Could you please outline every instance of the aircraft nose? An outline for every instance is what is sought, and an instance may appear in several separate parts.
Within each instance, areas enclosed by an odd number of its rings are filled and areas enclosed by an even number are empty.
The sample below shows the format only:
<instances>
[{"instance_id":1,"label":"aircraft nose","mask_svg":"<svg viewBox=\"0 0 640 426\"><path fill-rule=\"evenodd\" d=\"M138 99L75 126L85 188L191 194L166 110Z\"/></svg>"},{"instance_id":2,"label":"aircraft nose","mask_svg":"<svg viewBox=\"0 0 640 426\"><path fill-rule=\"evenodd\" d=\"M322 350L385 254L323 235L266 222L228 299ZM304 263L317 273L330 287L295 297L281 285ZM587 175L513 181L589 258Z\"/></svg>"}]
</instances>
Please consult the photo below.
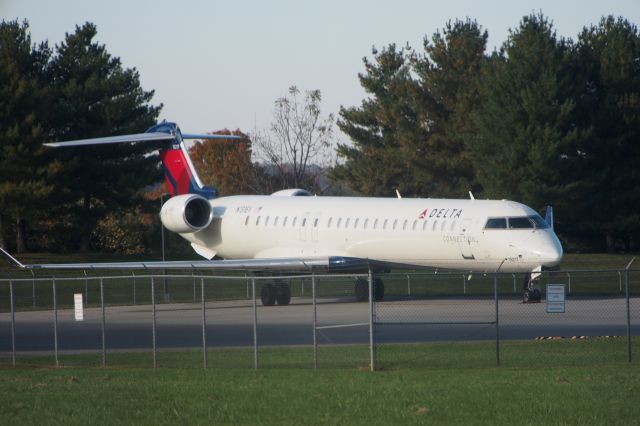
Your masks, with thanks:
<instances>
[{"instance_id":1,"label":"aircraft nose","mask_svg":"<svg viewBox=\"0 0 640 426\"><path fill-rule=\"evenodd\" d=\"M552 267L558 266L562 262L563 256L563 249L561 244L554 232L550 236L550 240L543 252L541 257L545 259L543 266Z\"/></svg>"}]
</instances>

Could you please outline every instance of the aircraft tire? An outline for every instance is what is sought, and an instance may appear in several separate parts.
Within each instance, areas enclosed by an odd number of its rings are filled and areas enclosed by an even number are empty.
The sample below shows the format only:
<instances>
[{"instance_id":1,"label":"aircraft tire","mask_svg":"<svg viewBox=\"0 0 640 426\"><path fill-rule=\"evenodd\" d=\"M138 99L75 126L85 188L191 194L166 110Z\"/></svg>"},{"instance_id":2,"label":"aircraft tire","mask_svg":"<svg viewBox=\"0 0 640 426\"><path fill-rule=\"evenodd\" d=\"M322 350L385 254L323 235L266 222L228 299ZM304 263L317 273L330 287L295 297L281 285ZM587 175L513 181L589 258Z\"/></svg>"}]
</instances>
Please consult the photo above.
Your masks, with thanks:
<instances>
[{"instance_id":1,"label":"aircraft tire","mask_svg":"<svg viewBox=\"0 0 640 426\"><path fill-rule=\"evenodd\" d=\"M532 294L530 290L528 290L528 289L524 291L523 296L523 303L530 303L532 298Z\"/></svg>"},{"instance_id":2,"label":"aircraft tire","mask_svg":"<svg viewBox=\"0 0 640 426\"><path fill-rule=\"evenodd\" d=\"M369 297L368 290L368 282L366 279L362 278L358 278L355 283L355 292L356 300L359 301L367 301Z\"/></svg>"},{"instance_id":3,"label":"aircraft tire","mask_svg":"<svg viewBox=\"0 0 640 426\"><path fill-rule=\"evenodd\" d=\"M540 290L536 288L532 291L532 295L531 300L533 301L540 302L542 297L542 295Z\"/></svg>"},{"instance_id":4,"label":"aircraft tire","mask_svg":"<svg viewBox=\"0 0 640 426\"><path fill-rule=\"evenodd\" d=\"M273 285L269 283L265 283L262 287L261 292L261 299L263 306L273 306L276 301L276 289Z\"/></svg>"},{"instance_id":5,"label":"aircraft tire","mask_svg":"<svg viewBox=\"0 0 640 426\"><path fill-rule=\"evenodd\" d=\"M289 305L291 300L291 293L290 286L285 283L276 283L275 290L275 300L277 304L282 306Z\"/></svg>"}]
</instances>

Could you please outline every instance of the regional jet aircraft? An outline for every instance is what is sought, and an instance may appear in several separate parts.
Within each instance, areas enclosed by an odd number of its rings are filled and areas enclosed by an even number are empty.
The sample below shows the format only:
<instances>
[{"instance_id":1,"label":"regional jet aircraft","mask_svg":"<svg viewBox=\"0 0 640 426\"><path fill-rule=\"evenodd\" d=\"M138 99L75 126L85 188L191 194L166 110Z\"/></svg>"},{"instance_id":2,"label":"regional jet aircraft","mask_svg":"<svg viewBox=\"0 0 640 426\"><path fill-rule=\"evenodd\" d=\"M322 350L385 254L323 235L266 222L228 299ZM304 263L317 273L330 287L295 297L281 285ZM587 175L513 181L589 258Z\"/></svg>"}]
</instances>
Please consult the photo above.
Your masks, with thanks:
<instances>
[{"instance_id":1,"label":"regional jet aircraft","mask_svg":"<svg viewBox=\"0 0 640 426\"><path fill-rule=\"evenodd\" d=\"M253 195L217 196L217 191L202 184L188 155L183 139L231 138L227 136L182 134L176 124L164 122L149 129L147 133L46 144L55 147L119 143L153 143L158 145L168 187L172 196L162 207L160 217L164 226L189 241L195 252L208 260L193 262L147 262L139 263L18 265L33 268L166 268L241 269L255 271L361 271L397 268L440 268L465 271L471 273L508 272L525 274L525 301L541 297L539 291L533 288L530 277L544 268L558 266L564 253L553 228L550 208L544 219L528 206L508 200L376 198L362 197L318 197L302 189L286 189L267 196ZM285 282L263 285L260 296L264 305L290 304L290 289ZM355 297L364 301L370 295L366 279L355 282ZM384 285L377 278L373 295L379 301L384 295Z\"/></svg>"}]
</instances>

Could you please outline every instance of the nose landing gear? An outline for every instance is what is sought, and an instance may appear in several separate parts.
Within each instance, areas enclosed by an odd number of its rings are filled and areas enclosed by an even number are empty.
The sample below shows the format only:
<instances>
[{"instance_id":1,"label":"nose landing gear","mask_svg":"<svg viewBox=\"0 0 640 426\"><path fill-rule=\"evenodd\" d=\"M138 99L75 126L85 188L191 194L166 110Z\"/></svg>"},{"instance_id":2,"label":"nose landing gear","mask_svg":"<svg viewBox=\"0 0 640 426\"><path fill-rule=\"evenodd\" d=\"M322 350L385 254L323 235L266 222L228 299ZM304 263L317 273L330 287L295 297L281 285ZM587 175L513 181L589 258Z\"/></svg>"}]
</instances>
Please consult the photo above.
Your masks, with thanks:
<instances>
[{"instance_id":1,"label":"nose landing gear","mask_svg":"<svg viewBox=\"0 0 640 426\"><path fill-rule=\"evenodd\" d=\"M524 281L523 290L524 290L523 297L523 303L540 303L542 295L541 291L537 288L535 288L533 283L534 281L532 278L531 273L527 273L524 277Z\"/></svg>"}]
</instances>

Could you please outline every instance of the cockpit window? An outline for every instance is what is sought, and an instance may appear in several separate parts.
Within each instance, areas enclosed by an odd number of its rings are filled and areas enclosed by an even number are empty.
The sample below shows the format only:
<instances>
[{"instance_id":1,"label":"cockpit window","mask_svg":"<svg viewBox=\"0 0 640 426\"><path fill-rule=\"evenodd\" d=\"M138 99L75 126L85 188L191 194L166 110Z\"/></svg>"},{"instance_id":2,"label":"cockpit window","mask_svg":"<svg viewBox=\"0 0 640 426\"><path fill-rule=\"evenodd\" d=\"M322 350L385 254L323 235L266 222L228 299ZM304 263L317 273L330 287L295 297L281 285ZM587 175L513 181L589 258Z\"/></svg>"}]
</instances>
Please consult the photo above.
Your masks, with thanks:
<instances>
[{"instance_id":1,"label":"cockpit window","mask_svg":"<svg viewBox=\"0 0 640 426\"><path fill-rule=\"evenodd\" d=\"M485 226L485 229L506 229L506 218L489 218Z\"/></svg>"},{"instance_id":2,"label":"cockpit window","mask_svg":"<svg viewBox=\"0 0 640 426\"><path fill-rule=\"evenodd\" d=\"M534 216L520 217L498 218L489 218L486 223L484 229L546 229L550 226L538 215L532 215Z\"/></svg>"},{"instance_id":3,"label":"cockpit window","mask_svg":"<svg viewBox=\"0 0 640 426\"><path fill-rule=\"evenodd\" d=\"M528 219L530 218L524 217L510 217L508 220L509 225L509 229L532 229L535 227L534 226L533 222Z\"/></svg>"},{"instance_id":4,"label":"cockpit window","mask_svg":"<svg viewBox=\"0 0 640 426\"><path fill-rule=\"evenodd\" d=\"M547 223L538 215L528 217L535 223L535 227L538 229L546 229L549 227Z\"/></svg>"}]
</instances>

